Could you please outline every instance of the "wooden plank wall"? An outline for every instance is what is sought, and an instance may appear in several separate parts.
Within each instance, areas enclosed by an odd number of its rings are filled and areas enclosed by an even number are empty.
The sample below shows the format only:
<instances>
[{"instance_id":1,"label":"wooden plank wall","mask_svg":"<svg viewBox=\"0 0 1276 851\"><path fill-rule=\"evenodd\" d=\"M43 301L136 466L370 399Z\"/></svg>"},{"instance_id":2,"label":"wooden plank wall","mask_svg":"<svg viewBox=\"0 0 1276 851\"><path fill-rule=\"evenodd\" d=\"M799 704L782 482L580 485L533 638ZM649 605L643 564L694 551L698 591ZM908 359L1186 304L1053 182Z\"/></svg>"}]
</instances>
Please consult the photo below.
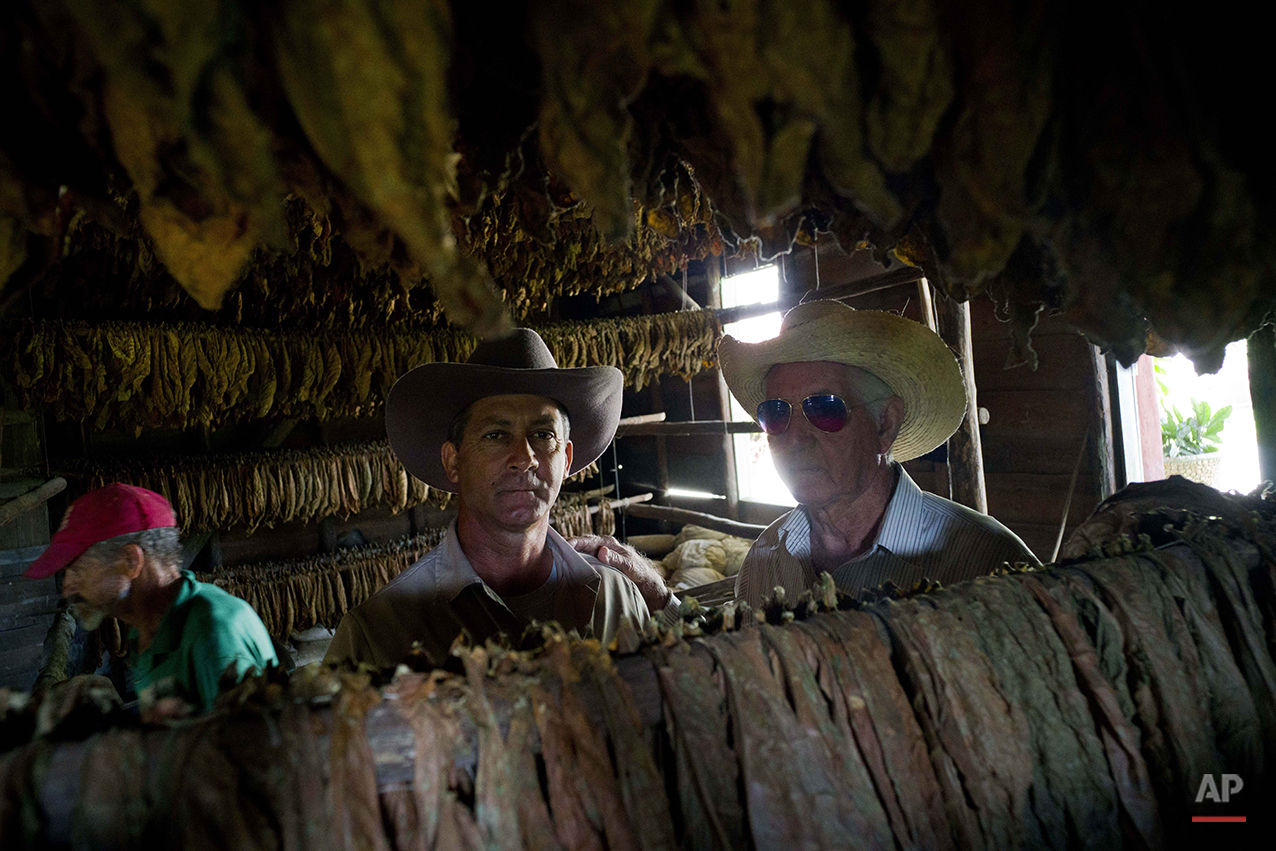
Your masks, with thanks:
<instances>
[{"instance_id":1,"label":"wooden plank wall","mask_svg":"<svg viewBox=\"0 0 1276 851\"><path fill-rule=\"evenodd\" d=\"M1068 530L1086 518L1104 496L1096 432L1098 417L1094 361L1088 341L1055 318L1042 320L1032 338L1040 362L1035 373L1027 365L1004 369L1010 346L1007 327L996 320L991 302L982 296L972 301L972 331L979 405L988 410L989 422L981 428L989 513L1017 533L1041 560L1047 561L1053 552L1072 474L1087 430L1091 432L1068 515ZM931 476L927 489L947 496L947 465L931 464L928 472L921 461L914 477Z\"/></svg>"},{"instance_id":2,"label":"wooden plank wall","mask_svg":"<svg viewBox=\"0 0 1276 851\"><path fill-rule=\"evenodd\" d=\"M39 671L44 639L59 603L55 577L38 580L24 579L21 574L42 551L50 536L48 506L40 506L0 528L0 686L29 691ZM10 404L0 407L0 417L4 418L0 444L0 503L43 485L44 478L32 478L15 471L29 469L37 464L40 456L37 434L38 421L34 415L17 411Z\"/></svg>"}]
</instances>

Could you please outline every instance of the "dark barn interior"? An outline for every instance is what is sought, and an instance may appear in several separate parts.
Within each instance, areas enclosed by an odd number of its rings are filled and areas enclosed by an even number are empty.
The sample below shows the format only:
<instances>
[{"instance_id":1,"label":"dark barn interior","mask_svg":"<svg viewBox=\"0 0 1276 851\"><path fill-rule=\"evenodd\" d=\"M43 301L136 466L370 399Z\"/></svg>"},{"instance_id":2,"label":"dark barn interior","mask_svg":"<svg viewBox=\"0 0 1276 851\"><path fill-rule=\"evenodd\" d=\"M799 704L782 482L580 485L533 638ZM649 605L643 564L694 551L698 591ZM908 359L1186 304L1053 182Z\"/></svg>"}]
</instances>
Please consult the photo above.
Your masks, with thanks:
<instances>
[{"instance_id":1,"label":"dark barn interior","mask_svg":"<svg viewBox=\"0 0 1276 851\"><path fill-rule=\"evenodd\" d=\"M1256 120L1252 85L1269 77L1262 34L1221 15L1176 16L1148 4L648 0L480 5L431 0L15 1L0 12L0 520L0 845L13 847L640 848L1187 848L1208 818L1240 813L1201 799L1202 778L1242 777L1248 827L1268 837L1257 802L1276 789L1276 521L1266 493L1226 494L1182 481L1127 483L1113 370L1145 355L1187 354L1201 371L1218 370L1227 343L1246 338L1262 478L1276 480L1276 166ZM1045 564L953 586L884 590L854 604L830 590L754 612L734 603L732 572L666 574L687 602L677 625L606 648L548 631L532 647L461 647L446 669L346 673L315 665L342 617L441 541L456 502L407 473L386 442L385 398L397 377L418 364L466 360L477 343L525 326L539 331L561 367L615 365L624 375L622 422L607 453L565 484L551 520L562 534L617 534L657 559L704 530L752 540L790 506L739 496L735 438L761 429L732 410L716 356L725 326L815 298L897 313L934 329L958 356L968 392L967 418L946 445L904 465L920 487L999 518ZM23 579L75 498L110 481L149 487L173 502L182 535L182 566L252 604L287 663L228 691L210 716L145 725L73 678L98 671L119 684L127 630L113 619L86 633L61 601L59 578ZM724 306L722 281L765 267L777 270L774 301Z\"/></svg>"}]
</instances>

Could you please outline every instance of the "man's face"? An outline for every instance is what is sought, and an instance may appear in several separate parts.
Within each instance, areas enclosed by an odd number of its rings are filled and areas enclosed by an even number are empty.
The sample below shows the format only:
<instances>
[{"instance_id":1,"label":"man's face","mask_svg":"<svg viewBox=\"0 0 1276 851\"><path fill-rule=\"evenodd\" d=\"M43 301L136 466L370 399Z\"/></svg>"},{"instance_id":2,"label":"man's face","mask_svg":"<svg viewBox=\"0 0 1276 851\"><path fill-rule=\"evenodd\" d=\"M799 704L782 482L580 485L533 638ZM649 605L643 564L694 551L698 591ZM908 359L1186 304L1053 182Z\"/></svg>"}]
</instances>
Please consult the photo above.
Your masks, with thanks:
<instances>
[{"instance_id":1,"label":"man's face","mask_svg":"<svg viewBox=\"0 0 1276 851\"><path fill-rule=\"evenodd\" d=\"M880 467L878 456L888 451L892 437L878 436L878 424L867 412L850 382L849 366L827 362L801 362L774 365L768 373L766 381L766 398L787 400L793 407L788 429L780 435L768 436L768 443L779 474L798 502L808 506L819 506L846 497L853 499L863 493ZM830 393L841 397L848 406L847 423L839 432L827 433L815 428L801 412L801 403L807 396Z\"/></svg>"},{"instance_id":2,"label":"man's face","mask_svg":"<svg viewBox=\"0 0 1276 851\"><path fill-rule=\"evenodd\" d=\"M126 563L122 560L109 564L85 554L73 561L65 570L62 585L62 597L68 601L70 610L85 630L95 630L105 618L113 615L118 604L127 597L131 588L131 580Z\"/></svg>"},{"instance_id":3,"label":"man's face","mask_svg":"<svg viewBox=\"0 0 1276 851\"><path fill-rule=\"evenodd\" d=\"M506 529L525 529L547 515L557 496L572 457L572 444L566 437L566 424L556 403L542 396L519 394L486 397L471 405L459 448L445 442L442 451L443 466L450 480L457 486L462 509Z\"/></svg>"}]
</instances>

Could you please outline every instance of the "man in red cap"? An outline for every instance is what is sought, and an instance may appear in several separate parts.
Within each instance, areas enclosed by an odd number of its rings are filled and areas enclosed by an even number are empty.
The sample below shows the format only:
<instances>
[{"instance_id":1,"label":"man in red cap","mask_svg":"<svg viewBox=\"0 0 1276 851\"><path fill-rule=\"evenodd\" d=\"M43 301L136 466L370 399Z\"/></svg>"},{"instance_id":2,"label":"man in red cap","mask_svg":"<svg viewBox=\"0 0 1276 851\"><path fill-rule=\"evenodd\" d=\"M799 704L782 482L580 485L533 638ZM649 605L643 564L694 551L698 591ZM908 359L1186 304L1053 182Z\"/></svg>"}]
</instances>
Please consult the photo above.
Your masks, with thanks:
<instances>
[{"instance_id":1,"label":"man in red cap","mask_svg":"<svg viewBox=\"0 0 1276 851\"><path fill-rule=\"evenodd\" d=\"M197 582L191 572L179 569L180 545L174 511L165 497L143 488L113 483L85 494L70 505L48 548L23 574L30 578L43 578L65 569L61 592L82 627L92 631L108 616L129 624L127 665L135 689L144 705L164 697L179 697L200 712L209 709L217 695L222 674L232 666L237 680L251 669L263 670L278 661L271 640L258 616L247 603L210 584Z\"/></svg>"}]
</instances>

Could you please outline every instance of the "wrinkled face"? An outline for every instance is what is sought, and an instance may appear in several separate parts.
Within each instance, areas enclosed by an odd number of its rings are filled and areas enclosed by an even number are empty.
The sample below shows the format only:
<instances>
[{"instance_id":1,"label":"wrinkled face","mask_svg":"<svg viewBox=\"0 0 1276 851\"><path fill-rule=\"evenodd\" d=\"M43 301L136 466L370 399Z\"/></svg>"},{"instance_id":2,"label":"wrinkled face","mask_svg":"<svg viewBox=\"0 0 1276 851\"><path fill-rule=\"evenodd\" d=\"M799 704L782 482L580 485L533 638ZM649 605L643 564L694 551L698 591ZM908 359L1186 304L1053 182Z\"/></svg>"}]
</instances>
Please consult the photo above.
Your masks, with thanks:
<instances>
[{"instance_id":1,"label":"wrinkled face","mask_svg":"<svg viewBox=\"0 0 1276 851\"><path fill-rule=\"evenodd\" d=\"M68 601L70 610L85 630L95 630L106 617L112 616L117 605L128 596L131 586L131 579L127 571L127 563L122 560L110 565L85 553L74 561L65 570L62 586L62 597Z\"/></svg>"},{"instance_id":2,"label":"wrinkled face","mask_svg":"<svg viewBox=\"0 0 1276 851\"><path fill-rule=\"evenodd\" d=\"M826 361L776 364L766 375L767 399L784 399L794 406L788 429L780 435L768 435L768 443L778 472L798 503L809 506L818 506L843 498L854 498L863 493L880 466L878 455L889 451L890 439L878 436L878 424L867 412L851 382L851 367ZM801 400L815 394L834 394L844 399L848 407L847 423L839 432L827 433L815 428L800 411Z\"/></svg>"},{"instance_id":3,"label":"wrinkled face","mask_svg":"<svg viewBox=\"0 0 1276 851\"><path fill-rule=\"evenodd\" d=\"M547 515L556 498L572 459L572 443L566 439L567 428L557 404L546 397L521 394L486 397L471 405L459 448L446 442L442 451L443 466L450 480L457 486L462 511L470 512L503 528L525 529Z\"/></svg>"}]
</instances>

